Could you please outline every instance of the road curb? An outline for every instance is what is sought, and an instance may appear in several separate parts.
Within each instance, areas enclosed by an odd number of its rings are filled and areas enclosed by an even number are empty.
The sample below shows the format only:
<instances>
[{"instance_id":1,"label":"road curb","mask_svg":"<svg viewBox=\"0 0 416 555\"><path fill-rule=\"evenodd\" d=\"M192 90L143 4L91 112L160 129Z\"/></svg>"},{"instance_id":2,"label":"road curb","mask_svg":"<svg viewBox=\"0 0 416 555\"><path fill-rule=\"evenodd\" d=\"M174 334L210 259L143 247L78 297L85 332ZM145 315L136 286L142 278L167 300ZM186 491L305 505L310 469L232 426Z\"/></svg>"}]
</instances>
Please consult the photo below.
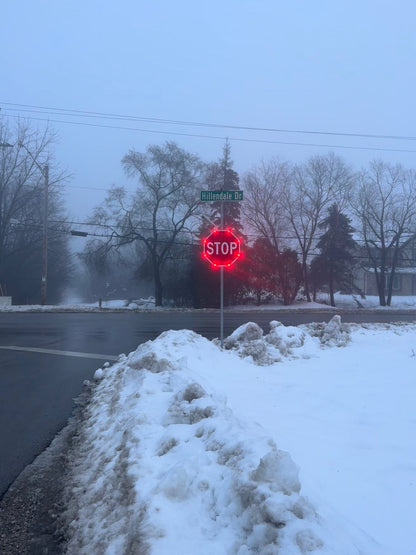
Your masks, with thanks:
<instances>
[{"instance_id":1,"label":"road curb","mask_svg":"<svg viewBox=\"0 0 416 555\"><path fill-rule=\"evenodd\" d=\"M91 389L90 382L85 382L84 390L77 399L74 414L69 420L67 425L57 434L49 446L29 465L25 468L9 488L0 501L0 555L62 555L65 551L65 525L63 517L65 509L64 494L66 479L67 462L84 408L89 401Z\"/></svg>"}]
</instances>

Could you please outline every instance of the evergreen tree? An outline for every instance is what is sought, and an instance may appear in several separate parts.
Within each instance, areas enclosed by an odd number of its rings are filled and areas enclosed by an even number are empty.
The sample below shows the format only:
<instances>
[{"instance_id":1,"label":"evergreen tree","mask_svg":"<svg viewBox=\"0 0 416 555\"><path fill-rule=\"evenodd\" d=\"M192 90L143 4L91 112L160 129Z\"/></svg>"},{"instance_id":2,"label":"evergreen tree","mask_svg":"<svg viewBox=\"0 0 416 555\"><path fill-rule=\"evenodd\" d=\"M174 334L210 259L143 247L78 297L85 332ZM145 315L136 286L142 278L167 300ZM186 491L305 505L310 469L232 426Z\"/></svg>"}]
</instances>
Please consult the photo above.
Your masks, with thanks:
<instances>
[{"instance_id":1,"label":"evergreen tree","mask_svg":"<svg viewBox=\"0 0 416 555\"><path fill-rule=\"evenodd\" d=\"M319 227L326 230L317 243L317 248L321 251L312 264L312 269L316 269L316 274L323 283L327 285L329 289L331 306L335 306L335 301L334 297L335 287L344 287L349 281L353 264L353 254L357 244L352 235L354 230L350 224L351 220L344 214L340 212L338 206L335 204L329 208L329 216L323 220Z\"/></svg>"},{"instance_id":2,"label":"evergreen tree","mask_svg":"<svg viewBox=\"0 0 416 555\"><path fill-rule=\"evenodd\" d=\"M238 173L233 170L233 163L231 159L231 148L228 139L223 148L223 156L219 161L208 165L207 178L207 185L209 190L218 190L233 191L240 190ZM221 203L223 209L224 227L232 227L239 234L241 234L240 214L241 210L241 203L237 201L215 201L211 203L210 218L216 225L220 226L221 216Z\"/></svg>"},{"instance_id":3,"label":"evergreen tree","mask_svg":"<svg viewBox=\"0 0 416 555\"><path fill-rule=\"evenodd\" d=\"M201 249L199 245L194 248L193 265L190 282L192 283L193 303L195 307L218 307L220 302L219 297L219 270L215 271L201 256ZM243 238L243 244L247 243L242 233L242 226L240 222L240 201L214 201L207 206L207 216L201 224L198 234L200 240L209 235L214 224L220 228L221 220L221 203L223 212L224 227L231 227L239 237ZM222 158L217 162L209 164L207 168L206 183L208 190L239 190L239 175L232 169L231 150L228 140L224 145ZM238 269L236 264L225 271L224 288L224 301L225 305L235 304L239 297L243 286Z\"/></svg>"}]
</instances>

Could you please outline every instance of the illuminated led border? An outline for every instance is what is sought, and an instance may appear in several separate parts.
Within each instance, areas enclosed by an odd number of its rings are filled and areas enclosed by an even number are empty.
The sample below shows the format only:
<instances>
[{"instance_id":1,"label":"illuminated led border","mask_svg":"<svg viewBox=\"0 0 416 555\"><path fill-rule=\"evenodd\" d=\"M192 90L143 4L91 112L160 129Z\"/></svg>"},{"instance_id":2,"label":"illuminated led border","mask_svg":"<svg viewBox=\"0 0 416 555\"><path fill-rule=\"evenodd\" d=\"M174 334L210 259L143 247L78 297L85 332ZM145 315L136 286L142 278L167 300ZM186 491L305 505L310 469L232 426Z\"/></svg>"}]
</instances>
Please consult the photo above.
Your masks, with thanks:
<instances>
[{"instance_id":1,"label":"illuminated led border","mask_svg":"<svg viewBox=\"0 0 416 555\"><path fill-rule=\"evenodd\" d=\"M232 228L228 228L224 229L213 228L210 234L206 238L202 239L203 250L202 257L209 262L212 267L217 268L223 267L224 268L228 268L232 266L242 256L241 249L241 239L236 236L233 232ZM236 252L235 257L232 261L223 264L216 262L211 261L207 252L206 251L206 245L211 237L219 233L226 233L231 235L237 243L238 247L238 252Z\"/></svg>"}]
</instances>

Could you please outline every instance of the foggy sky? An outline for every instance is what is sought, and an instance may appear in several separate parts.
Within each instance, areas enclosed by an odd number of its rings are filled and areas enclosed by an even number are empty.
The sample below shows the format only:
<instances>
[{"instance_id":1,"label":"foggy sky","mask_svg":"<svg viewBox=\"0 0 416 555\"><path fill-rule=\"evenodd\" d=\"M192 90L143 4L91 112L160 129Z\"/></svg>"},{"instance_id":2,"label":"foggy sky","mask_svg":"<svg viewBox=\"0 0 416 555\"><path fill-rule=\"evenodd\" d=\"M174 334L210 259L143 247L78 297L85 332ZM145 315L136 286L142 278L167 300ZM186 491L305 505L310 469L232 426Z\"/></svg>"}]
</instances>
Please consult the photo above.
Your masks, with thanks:
<instances>
[{"instance_id":1,"label":"foggy sky","mask_svg":"<svg viewBox=\"0 0 416 555\"><path fill-rule=\"evenodd\" d=\"M144 150L147 145L172 140L208 161L219 159L226 136L230 138L235 170L241 174L260 161L276 156L298 163L313 155L334 151L357 168L376 157L416 168L416 141L325 135L258 131L84 117L31 108L29 113L24 105L213 124L353 134L416 136L415 87L416 40L414 31L416 8L413 1L311 0L211 0L207 2L191 0L121 0L112 3L99 0L18 0L2 3L0 42L0 112L12 126L17 116L31 118L32 125L44 126L47 119L60 136L55 155L60 164L74 175L65 188L69 214L82 221L105 196L105 190L113 184L133 186L122 173L120 161L130 148ZM415 152L386 152L375 148L405 150ZM216 138L175 135L171 133L211 136ZM252 140L281 141L274 144ZM114 129L102 125L137 129Z\"/></svg>"}]
</instances>

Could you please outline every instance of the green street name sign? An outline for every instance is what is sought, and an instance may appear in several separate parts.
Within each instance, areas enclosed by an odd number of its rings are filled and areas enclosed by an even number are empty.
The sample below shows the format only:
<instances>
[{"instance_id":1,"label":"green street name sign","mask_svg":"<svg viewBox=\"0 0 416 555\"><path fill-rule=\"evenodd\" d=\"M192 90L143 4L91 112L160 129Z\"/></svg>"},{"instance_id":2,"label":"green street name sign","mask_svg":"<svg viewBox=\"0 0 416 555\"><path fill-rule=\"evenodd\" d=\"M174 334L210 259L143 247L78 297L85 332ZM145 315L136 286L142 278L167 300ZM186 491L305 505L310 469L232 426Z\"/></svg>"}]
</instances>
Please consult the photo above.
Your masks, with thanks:
<instances>
[{"instance_id":1,"label":"green street name sign","mask_svg":"<svg viewBox=\"0 0 416 555\"><path fill-rule=\"evenodd\" d=\"M243 191L237 190L238 191L232 190L234 191L201 191L200 195L200 201L243 201Z\"/></svg>"}]
</instances>

